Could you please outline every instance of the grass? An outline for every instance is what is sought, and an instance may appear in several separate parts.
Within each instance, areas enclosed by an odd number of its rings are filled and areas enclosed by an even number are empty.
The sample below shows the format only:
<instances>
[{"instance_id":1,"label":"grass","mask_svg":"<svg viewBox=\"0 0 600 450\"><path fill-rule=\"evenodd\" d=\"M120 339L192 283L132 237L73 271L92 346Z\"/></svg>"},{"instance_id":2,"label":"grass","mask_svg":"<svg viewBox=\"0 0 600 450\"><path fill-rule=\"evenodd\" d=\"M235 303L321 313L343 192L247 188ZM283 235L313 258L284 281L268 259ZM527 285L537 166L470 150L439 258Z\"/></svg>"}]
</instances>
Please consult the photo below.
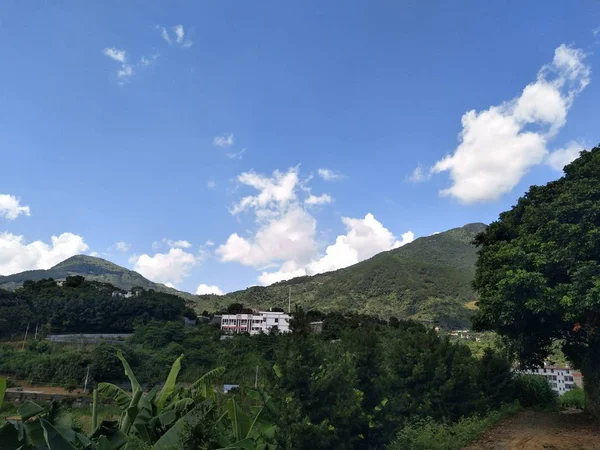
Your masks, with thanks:
<instances>
[{"instance_id":1,"label":"grass","mask_svg":"<svg viewBox=\"0 0 600 450\"><path fill-rule=\"evenodd\" d=\"M517 402L505 406L499 410L493 411L482 417L477 416L464 418L453 424L448 424L436 422L429 418L414 423L403 428L398 434L393 442L388 446L388 450L457 450L482 437L486 431L501 420L516 413L521 408Z\"/></svg>"}]
</instances>

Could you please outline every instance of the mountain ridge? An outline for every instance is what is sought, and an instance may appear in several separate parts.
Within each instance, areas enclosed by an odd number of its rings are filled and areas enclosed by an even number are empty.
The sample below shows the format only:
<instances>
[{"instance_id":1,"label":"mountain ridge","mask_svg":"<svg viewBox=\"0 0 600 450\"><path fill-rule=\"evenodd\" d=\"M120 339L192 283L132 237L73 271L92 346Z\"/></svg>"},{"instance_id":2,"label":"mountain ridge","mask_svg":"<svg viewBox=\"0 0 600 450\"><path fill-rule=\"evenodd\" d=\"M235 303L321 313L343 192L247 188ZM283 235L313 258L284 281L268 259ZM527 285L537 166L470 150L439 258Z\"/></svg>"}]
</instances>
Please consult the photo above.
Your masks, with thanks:
<instances>
[{"instance_id":1,"label":"mountain ridge","mask_svg":"<svg viewBox=\"0 0 600 450\"><path fill-rule=\"evenodd\" d=\"M87 280L108 283L120 289L129 290L135 287L141 287L145 289L153 289L157 291L177 295L187 300L196 301L197 297L192 294L174 289L159 283L152 282L137 272L125 268L102 258L86 255L75 255L57 264L49 269L43 269L31 270L5 276L0 275L0 289L13 290L19 287L27 280L36 281L45 278L52 278L58 280L63 280L68 276L73 276L77 275L84 276Z\"/></svg>"},{"instance_id":2,"label":"mountain ridge","mask_svg":"<svg viewBox=\"0 0 600 450\"><path fill-rule=\"evenodd\" d=\"M471 223L464 226L420 238L399 248L380 253L371 258L348 267L320 274L299 277L265 286L255 286L229 293L223 296L207 295L199 296L202 302L217 310L235 302L254 308L282 307L287 308L289 290L291 287L292 303L307 309L316 309L326 312L335 310L376 315L386 317L410 318L423 321L436 322L449 327L462 327L468 325L473 308L466 305L476 299L471 284L475 271L476 249L472 242L475 236L486 229L487 225L480 223Z\"/></svg>"}]
</instances>

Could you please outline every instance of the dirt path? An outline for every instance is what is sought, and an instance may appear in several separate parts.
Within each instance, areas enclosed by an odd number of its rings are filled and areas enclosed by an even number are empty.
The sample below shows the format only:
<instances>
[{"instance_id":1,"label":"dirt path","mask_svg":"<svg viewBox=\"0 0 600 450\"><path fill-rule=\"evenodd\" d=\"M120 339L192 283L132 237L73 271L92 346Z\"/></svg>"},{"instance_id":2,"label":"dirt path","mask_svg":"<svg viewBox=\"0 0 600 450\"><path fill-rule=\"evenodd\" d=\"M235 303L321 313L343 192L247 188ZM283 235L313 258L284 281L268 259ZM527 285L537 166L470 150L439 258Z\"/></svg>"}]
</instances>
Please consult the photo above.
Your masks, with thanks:
<instances>
[{"instance_id":1,"label":"dirt path","mask_svg":"<svg viewBox=\"0 0 600 450\"><path fill-rule=\"evenodd\" d=\"M575 414L543 412L523 411L508 419L501 422L486 433L482 439L468 446L463 450L600 450L600 424L591 422L586 416L580 413Z\"/></svg>"}]
</instances>

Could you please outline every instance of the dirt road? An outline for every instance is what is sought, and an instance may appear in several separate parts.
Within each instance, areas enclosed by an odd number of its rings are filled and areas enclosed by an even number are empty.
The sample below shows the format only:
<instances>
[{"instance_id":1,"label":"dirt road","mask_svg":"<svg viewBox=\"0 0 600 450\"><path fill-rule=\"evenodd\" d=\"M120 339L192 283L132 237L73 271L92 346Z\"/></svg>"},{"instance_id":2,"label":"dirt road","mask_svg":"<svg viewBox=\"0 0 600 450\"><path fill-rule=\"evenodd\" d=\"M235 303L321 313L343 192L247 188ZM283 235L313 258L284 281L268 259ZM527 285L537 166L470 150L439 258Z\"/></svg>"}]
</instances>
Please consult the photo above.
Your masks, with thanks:
<instances>
[{"instance_id":1,"label":"dirt road","mask_svg":"<svg viewBox=\"0 0 600 450\"><path fill-rule=\"evenodd\" d=\"M600 424L591 422L586 416L580 413L573 414L545 412L523 411L508 419L501 422L486 433L482 439L468 446L463 450L600 450Z\"/></svg>"}]
</instances>

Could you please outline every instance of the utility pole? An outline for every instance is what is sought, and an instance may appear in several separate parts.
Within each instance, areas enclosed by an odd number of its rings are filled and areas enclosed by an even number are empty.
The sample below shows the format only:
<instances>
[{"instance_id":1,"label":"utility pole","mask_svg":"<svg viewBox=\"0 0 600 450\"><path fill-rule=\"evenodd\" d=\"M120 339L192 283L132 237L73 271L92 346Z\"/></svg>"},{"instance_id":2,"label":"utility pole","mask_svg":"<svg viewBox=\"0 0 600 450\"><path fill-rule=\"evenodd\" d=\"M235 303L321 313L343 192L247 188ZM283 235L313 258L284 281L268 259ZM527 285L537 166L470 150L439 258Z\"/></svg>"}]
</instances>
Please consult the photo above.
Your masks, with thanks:
<instances>
[{"instance_id":1,"label":"utility pole","mask_svg":"<svg viewBox=\"0 0 600 450\"><path fill-rule=\"evenodd\" d=\"M288 301L288 314L292 313L291 312L291 286L289 286Z\"/></svg>"},{"instance_id":2,"label":"utility pole","mask_svg":"<svg viewBox=\"0 0 600 450\"><path fill-rule=\"evenodd\" d=\"M22 346L22 350L24 350L25 345L28 333L29 327L29 323L27 326L25 335Z\"/></svg>"},{"instance_id":3,"label":"utility pole","mask_svg":"<svg viewBox=\"0 0 600 450\"><path fill-rule=\"evenodd\" d=\"M255 377L255 381L254 388L256 389L258 385L258 370L259 370L258 366L256 366Z\"/></svg>"},{"instance_id":4,"label":"utility pole","mask_svg":"<svg viewBox=\"0 0 600 450\"><path fill-rule=\"evenodd\" d=\"M38 328L39 323L36 323L35 335L34 339L37 340Z\"/></svg>"},{"instance_id":5,"label":"utility pole","mask_svg":"<svg viewBox=\"0 0 600 450\"><path fill-rule=\"evenodd\" d=\"M87 391L88 380L89 378L90 365L88 363L87 370L87 371L84 383L84 393L88 392Z\"/></svg>"}]
</instances>

